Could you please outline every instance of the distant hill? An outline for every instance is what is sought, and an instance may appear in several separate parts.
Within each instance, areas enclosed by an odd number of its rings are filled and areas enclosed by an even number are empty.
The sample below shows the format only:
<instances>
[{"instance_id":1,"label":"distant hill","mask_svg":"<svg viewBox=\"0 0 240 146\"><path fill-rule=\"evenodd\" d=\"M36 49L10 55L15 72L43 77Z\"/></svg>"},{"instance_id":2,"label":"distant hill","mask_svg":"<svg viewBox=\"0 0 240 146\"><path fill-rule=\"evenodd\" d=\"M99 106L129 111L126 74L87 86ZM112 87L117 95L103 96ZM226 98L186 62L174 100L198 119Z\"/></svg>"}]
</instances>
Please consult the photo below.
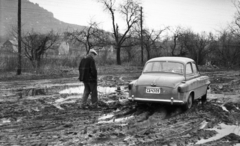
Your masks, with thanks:
<instances>
[{"instance_id":1,"label":"distant hill","mask_svg":"<svg viewBox=\"0 0 240 146\"><path fill-rule=\"evenodd\" d=\"M82 26L71 24L66 23L54 18L53 13L48 11L37 4L35 4L27 0L22 0L22 31L28 31L34 29L34 31L45 33L51 30L62 32L68 29L69 30L76 29L80 29L80 30L84 28L84 26ZM0 0L0 43L6 40L10 36L12 29L13 28L17 28L17 16L18 0Z\"/></svg>"}]
</instances>

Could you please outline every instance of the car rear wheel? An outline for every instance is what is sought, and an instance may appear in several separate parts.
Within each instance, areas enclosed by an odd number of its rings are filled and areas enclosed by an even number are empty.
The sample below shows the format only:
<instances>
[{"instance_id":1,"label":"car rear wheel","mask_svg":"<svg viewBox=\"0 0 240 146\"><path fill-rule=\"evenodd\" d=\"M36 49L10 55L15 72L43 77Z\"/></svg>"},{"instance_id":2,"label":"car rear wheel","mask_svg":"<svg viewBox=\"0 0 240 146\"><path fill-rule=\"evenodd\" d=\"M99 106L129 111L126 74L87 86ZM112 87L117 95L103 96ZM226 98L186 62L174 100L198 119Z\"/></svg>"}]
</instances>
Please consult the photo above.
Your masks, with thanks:
<instances>
[{"instance_id":1,"label":"car rear wheel","mask_svg":"<svg viewBox=\"0 0 240 146\"><path fill-rule=\"evenodd\" d=\"M193 104L193 97L191 93L188 97L187 103L186 103L184 108L186 109L184 110L187 110L191 108L192 108Z\"/></svg>"},{"instance_id":2,"label":"car rear wheel","mask_svg":"<svg viewBox=\"0 0 240 146\"><path fill-rule=\"evenodd\" d=\"M205 94L201 97L201 101L203 105L207 100L207 96L208 90L210 87L208 86L206 91Z\"/></svg>"},{"instance_id":3,"label":"car rear wheel","mask_svg":"<svg viewBox=\"0 0 240 146\"><path fill-rule=\"evenodd\" d=\"M206 94L201 97L201 101L203 105L207 100L207 91Z\"/></svg>"}]
</instances>

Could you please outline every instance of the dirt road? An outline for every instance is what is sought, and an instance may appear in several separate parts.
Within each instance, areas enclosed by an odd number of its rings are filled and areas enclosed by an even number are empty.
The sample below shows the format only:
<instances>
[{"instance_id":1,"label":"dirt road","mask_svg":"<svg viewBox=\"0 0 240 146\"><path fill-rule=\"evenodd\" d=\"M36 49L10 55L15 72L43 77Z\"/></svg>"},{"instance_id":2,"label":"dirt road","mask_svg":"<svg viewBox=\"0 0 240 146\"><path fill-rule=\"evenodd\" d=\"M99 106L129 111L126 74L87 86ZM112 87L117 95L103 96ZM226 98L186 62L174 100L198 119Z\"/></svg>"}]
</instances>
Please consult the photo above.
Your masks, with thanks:
<instances>
[{"instance_id":1,"label":"dirt road","mask_svg":"<svg viewBox=\"0 0 240 146\"><path fill-rule=\"evenodd\" d=\"M194 107L188 111L183 111L180 107L155 104L138 104L130 102L126 99L128 82L138 77L135 75L121 75L113 76L111 75L101 76L99 80L99 97L101 108L96 110L90 109L83 110L79 108L83 88L81 83L77 81L77 78L67 78L47 80L10 81L0 82L0 145L55 145L59 146L78 145L155 145L171 146L202 145L210 146L231 145L236 145L240 144L240 73L236 71L208 72L202 73L209 75L211 79L211 90L209 91L207 104L203 104L196 102Z\"/></svg>"}]
</instances>

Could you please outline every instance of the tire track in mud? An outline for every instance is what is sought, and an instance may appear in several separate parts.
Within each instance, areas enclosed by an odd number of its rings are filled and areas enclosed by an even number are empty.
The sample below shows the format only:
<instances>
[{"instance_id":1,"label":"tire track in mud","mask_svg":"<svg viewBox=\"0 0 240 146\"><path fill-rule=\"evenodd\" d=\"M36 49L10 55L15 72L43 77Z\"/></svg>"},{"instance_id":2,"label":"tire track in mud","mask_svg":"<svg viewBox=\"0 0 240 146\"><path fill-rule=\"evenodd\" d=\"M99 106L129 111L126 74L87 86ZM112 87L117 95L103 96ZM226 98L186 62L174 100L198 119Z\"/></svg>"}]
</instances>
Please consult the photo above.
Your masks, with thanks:
<instances>
[{"instance_id":1,"label":"tire track in mud","mask_svg":"<svg viewBox=\"0 0 240 146\"><path fill-rule=\"evenodd\" d=\"M128 108L118 111L115 115L119 118L130 115L133 113L138 117L131 123L130 121L124 123L130 124L127 126L113 123L111 124L104 124L100 125L96 124L96 118L95 120L89 117L89 115L93 116L95 115L89 110L76 112L75 108L71 107L67 112L49 112L50 109L41 115L36 117L31 121L17 126L28 127L27 129L22 129L19 131L24 131L24 133L16 134L25 141L32 142L32 144L41 143L41 139L45 139L46 143L50 144L57 145L57 141L61 141L61 143L69 144L69 141L77 137L81 140L74 143L89 144L102 144L104 145L112 143L123 145L137 144L138 145L165 144L174 141L178 144L185 140L185 144L189 142L189 133L191 134L195 132L196 137L200 137L196 134L197 126L196 125L200 125L199 119L197 115L193 111L185 113L183 113L173 117L172 116L168 117L161 114L161 112L153 112L148 110L141 107L138 107L135 109L128 110ZM199 112L200 117L205 117L203 112ZM101 115L101 112L94 116L97 117ZM190 125L195 125L195 130ZM6 127L7 129L11 129L13 127ZM134 135L131 137L127 137L127 135ZM215 133L210 133L209 136L213 135ZM162 122L158 117L162 117ZM14 135L17 130L12 133ZM193 139L193 143L197 141ZM221 107L216 109L221 110ZM89 125L83 127L85 124ZM7 135L11 136L11 133ZM26 144L25 142L20 144ZM206 136L205 132L203 135ZM54 121L54 124L51 122ZM66 143L63 141L66 140ZM155 117L155 121L153 120Z\"/></svg>"},{"instance_id":2,"label":"tire track in mud","mask_svg":"<svg viewBox=\"0 0 240 146\"><path fill-rule=\"evenodd\" d=\"M25 145L44 144L44 143L52 145L58 145L57 142L64 143L66 140L66 145L71 140L80 136L84 134L85 126L83 125L90 125L94 122L95 118L93 117L98 117L101 113L101 111L87 111L89 110L84 111L80 109L75 105L69 105L70 108L66 107L64 111L58 109L53 106L48 108L45 108L42 112L38 114L34 113L25 113L23 121L17 122L12 122L8 124L0 126L1 131L0 134L0 145L5 145L12 144L16 143L21 145ZM9 137L13 137L10 140ZM12 115L7 115L10 116Z\"/></svg>"},{"instance_id":3,"label":"tire track in mud","mask_svg":"<svg viewBox=\"0 0 240 146\"><path fill-rule=\"evenodd\" d=\"M103 135L101 130L100 132L104 137L97 137L95 141L91 144L101 143L102 139L108 139L101 144L111 144L113 140L115 140L115 144L120 145L167 145L171 144L180 145L189 145L194 144L201 139L204 138L206 139L216 135L216 131L209 131L204 128L212 128L221 122L232 124L234 123L234 119L229 118L230 116L228 112L223 112L222 108L209 102L203 106L199 104L195 106L192 110L185 112L178 108L169 111L169 107L162 107L158 108L154 107L149 109L145 107L144 108L136 106L132 111L135 111L129 113L135 117L121 123L123 126L119 127L119 124L113 123L106 125L101 125L106 129ZM123 118L130 115L121 113L119 117L117 113L116 115L110 118L116 117L121 118L124 114ZM121 138L114 139L111 135L121 135ZM203 125L204 121L208 124ZM109 143L107 142L112 141Z\"/></svg>"},{"instance_id":4,"label":"tire track in mud","mask_svg":"<svg viewBox=\"0 0 240 146\"><path fill-rule=\"evenodd\" d=\"M164 137L160 135L161 131L154 131L154 128L161 126L161 121L163 122L168 115L169 114L164 107L157 108L153 106L154 107L143 105L139 105L141 106L137 106L129 112L129 111L122 112L118 113L111 117L112 119L116 117L120 118L123 116L128 116L130 115L135 117L130 119L129 120L122 123L123 125L119 131L125 135L122 140L125 141L125 145L132 143L137 140L138 142L142 138L146 136L154 138L151 140L155 140ZM116 127L114 128L110 128L111 132L109 133L113 134ZM119 141L121 145L124 144L120 141ZM168 130L169 129L164 129L166 134L166 130ZM150 142L151 138L149 138ZM125 114L128 113L130 114Z\"/></svg>"}]
</instances>

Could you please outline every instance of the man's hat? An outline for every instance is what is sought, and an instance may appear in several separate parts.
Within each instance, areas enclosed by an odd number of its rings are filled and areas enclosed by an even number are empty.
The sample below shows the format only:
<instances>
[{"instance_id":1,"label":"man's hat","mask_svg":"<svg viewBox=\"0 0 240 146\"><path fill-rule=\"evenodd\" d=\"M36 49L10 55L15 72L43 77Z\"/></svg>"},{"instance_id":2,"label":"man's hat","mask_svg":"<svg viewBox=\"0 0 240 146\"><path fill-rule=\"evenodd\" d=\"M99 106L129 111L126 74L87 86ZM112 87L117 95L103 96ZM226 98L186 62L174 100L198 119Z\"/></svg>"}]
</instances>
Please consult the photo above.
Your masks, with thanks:
<instances>
[{"instance_id":1,"label":"man's hat","mask_svg":"<svg viewBox=\"0 0 240 146\"><path fill-rule=\"evenodd\" d=\"M98 55L98 54L94 49L90 49L89 53L93 53L94 55Z\"/></svg>"}]
</instances>

